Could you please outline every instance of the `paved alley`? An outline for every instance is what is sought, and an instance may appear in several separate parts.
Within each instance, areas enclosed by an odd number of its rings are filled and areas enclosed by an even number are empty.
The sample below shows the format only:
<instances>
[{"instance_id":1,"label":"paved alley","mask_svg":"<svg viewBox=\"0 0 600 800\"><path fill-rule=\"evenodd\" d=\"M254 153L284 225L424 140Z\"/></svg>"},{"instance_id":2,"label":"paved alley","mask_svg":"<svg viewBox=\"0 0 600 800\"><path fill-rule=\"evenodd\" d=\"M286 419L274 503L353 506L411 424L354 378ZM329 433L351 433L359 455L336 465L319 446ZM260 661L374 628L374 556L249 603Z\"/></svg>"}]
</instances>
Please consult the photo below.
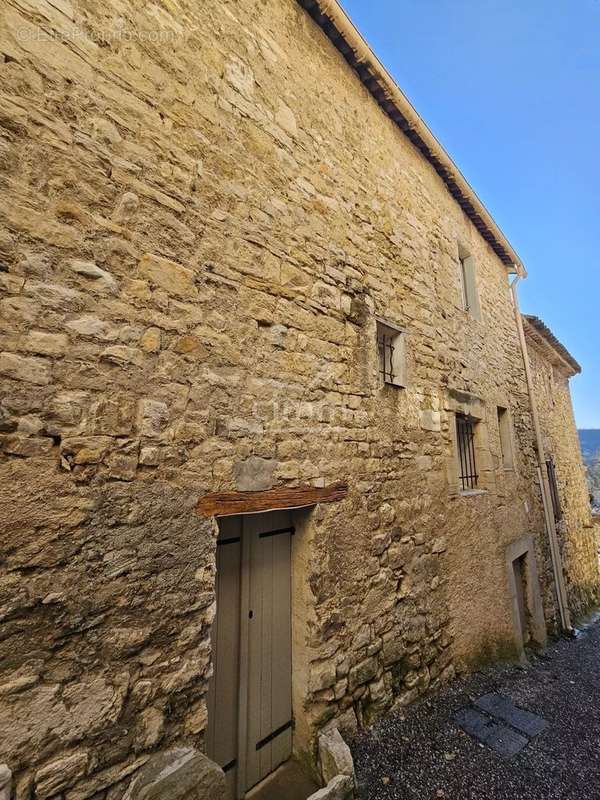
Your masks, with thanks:
<instances>
[{"instance_id":1,"label":"paved alley","mask_svg":"<svg viewBox=\"0 0 600 800\"><path fill-rule=\"evenodd\" d=\"M559 639L542 655L533 657L528 668L509 667L488 669L453 684L437 694L384 719L356 742L353 749L361 796L367 800L426 800L430 798L452 800L597 800L600 796L600 622L597 618L574 640Z\"/></svg>"}]
</instances>

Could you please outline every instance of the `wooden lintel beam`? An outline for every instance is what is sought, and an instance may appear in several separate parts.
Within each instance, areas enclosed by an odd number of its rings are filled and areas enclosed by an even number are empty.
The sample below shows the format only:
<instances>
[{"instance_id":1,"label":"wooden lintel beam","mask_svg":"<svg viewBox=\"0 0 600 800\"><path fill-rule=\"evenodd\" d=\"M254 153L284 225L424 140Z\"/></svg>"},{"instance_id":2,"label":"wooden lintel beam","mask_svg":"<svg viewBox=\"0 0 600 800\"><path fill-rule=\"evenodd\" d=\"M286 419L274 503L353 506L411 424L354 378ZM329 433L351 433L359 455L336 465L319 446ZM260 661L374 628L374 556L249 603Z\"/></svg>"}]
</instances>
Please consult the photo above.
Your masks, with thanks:
<instances>
[{"instance_id":1,"label":"wooden lintel beam","mask_svg":"<svg viewBox=\"0 0 600 800\"><path fill-rule=\"evenodd\" d=\"M338 482L321 488L309 486L295 487L282 487L263 491L249 492L218 492L207 494L199 499L196 509L198 514L205 517L220 516L229 516L237 514L256 513L272 510L288 509L306 507L322 503L329 503L339 501L345 498L348 493L348 485L342 482Z\"/></svg>"}]
</instances>

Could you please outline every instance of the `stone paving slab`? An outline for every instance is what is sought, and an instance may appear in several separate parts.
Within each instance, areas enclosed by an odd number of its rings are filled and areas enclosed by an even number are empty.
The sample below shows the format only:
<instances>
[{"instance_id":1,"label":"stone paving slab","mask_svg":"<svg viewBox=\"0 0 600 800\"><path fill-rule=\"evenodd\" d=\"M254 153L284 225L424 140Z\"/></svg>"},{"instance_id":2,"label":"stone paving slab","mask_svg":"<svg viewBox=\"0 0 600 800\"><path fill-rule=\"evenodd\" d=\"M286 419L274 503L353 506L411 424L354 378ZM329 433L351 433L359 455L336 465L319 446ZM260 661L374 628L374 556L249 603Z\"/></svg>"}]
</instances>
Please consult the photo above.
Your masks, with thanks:
<instances>
[{"instance_id":1,"label":"stone paving slab","mask_svg":"<svg viewBox=\"0 0 600 800\"><path fill-rule=\"evenodd\" d=\"M496 723L491 730L485 744L502 757L507 759L511 758L521 752L529 743L528 739L507 726L501 725Z\"/></svg>"},{"instance_id":2,"label":"stone paving slab","mask_svg":"<svg viewBox=\"0 0 600 800\"><path fill-rule=\"evenodd\" d=\"M528 737L533 738L547 729L548 723L541 717L518 707L507 697L497 693L489 693L475 700L475 706L497 719L502 721Z\"/></svg>"},{"instance_id":3,"label":"stone paving slab","mask_svg":"<svg viewBox=\"0 0 600 800\"><path fill-rule=\"evenodd\" d=\"M529 742L528 738L474 709L466 708L459 711L453 715L454 721L467 733L489 747L504 758L511 758L525 748Z\"/></svg>"}]
</instances>

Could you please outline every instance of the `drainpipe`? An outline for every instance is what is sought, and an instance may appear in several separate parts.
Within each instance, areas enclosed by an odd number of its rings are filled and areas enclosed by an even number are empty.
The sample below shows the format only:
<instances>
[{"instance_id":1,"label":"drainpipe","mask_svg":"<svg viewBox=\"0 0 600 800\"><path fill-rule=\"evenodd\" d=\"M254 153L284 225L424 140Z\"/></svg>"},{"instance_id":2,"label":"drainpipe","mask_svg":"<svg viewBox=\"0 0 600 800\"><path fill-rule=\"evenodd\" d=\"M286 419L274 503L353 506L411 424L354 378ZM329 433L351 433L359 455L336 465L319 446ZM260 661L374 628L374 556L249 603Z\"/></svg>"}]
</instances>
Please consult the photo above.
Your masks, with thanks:
<instances>
[{"instance_id":1,"label":"drainpipe","mask_svg":"<svg viewBox=\"0 0 600 800\"><path fill-rule=\"evenodd\" d=\"M536 440L536 445L538 460L538 476L540 483L544 512L546 532L549 542L557 599L563 632L573 633L564 578L562 562L555 520L553 510L542 435L534 392L533 381L523 324L517 293L517 286L521 276L517 274L510 286L526 376L532 417Z\"/></svg>"}]
</instances>

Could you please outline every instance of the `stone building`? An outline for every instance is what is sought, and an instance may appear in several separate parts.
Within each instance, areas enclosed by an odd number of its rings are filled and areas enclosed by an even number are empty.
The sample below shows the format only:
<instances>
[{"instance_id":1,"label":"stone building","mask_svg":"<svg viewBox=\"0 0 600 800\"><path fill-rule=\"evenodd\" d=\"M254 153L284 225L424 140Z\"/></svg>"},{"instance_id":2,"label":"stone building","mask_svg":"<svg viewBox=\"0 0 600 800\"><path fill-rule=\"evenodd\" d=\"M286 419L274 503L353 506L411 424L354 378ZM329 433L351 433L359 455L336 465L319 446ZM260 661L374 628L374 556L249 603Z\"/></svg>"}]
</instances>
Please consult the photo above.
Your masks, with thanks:
<instances>
[{"instance_id":1,"label":"stone building","mask_svg":"<svg viewBox=\"0 0 600 800\"><path fill-rule=\"evenodd\" d=\"M333 0L213 0L146 5L122 0L6 0L0 10L0 333L0 496L4 529L0 565L0 760L10 766L17 799L133 800L131 783L155 754L183 745L209 751L239 796L293 753L315 768L317 731L333 723L345 734L483 661L522 655L524 644L559 629L561 567L546 530L531 402L510 281L526 273L515 252L452 162ZM569 595L578 611L593 594L595 559L582 543L583 498L575 486L562 535ZM556 449L557 475L575 463Z\"/></svg>"},{"instance_id":2,"label":"stone building","mask_svg":"<svg viewBox=\"0 0 600 800\"><path fill-rule=\"evenodd\" d=\"M576 615L580 615L599 601L597 544L589 500L589 493L574 415L568 380L581 372L581 367L545 324L536 316L525 316L524 320L528 351L534 379L534 396L542 427L545 458L550 487L551 510L557 524L563 558L570 610Z\"/></svg>"}]
</instances>

